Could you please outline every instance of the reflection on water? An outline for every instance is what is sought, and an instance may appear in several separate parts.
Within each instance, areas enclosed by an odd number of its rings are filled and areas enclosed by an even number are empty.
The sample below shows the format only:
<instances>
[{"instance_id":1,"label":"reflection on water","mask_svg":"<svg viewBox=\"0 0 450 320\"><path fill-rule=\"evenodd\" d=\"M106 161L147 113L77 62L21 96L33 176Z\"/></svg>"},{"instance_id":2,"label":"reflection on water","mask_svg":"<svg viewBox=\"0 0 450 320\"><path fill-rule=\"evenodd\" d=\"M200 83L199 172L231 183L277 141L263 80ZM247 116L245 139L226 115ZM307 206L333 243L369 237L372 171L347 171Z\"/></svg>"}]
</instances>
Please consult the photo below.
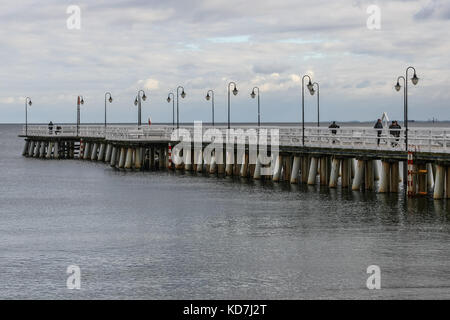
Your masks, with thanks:
<instances>
[{"instance_id":1,"label":"reflection on water","mask_svg":"<svg viewBox=\"0 0 450 320\"><path fill-rule=\"evenodd\" d=\"M268 298L291 299L314 298L450 298L450 249L450 202L425 198L405 199L402 194L381 194L320 187L213 177L169 172L121 172L99 163L75 161L48 161L22 158L20 154L23 144L16 136L19 128L15 126L0 126L0 176L0 241L2 245L0 264L0 298L238 298ZM72 264L80 266L82 275L81 291L66 290L66 267ZM371 264L379 265L382 273L382 290L370 291L366 288L367 268Z\"/></svg>"}]
</instances>

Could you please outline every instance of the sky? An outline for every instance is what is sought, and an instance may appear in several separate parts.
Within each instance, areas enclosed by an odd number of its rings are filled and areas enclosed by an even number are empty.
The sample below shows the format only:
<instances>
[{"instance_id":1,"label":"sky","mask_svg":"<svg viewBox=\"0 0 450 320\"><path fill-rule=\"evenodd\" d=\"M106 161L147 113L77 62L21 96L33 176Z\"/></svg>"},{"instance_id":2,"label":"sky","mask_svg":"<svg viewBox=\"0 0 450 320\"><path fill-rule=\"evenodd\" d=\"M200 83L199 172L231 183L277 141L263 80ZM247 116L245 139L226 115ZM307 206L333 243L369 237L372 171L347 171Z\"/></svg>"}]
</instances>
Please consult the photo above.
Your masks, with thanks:
<instances>
[{"instance_id":1,"label":"sky","mask_svg":"<svg viewBox=\"0 0 450 320\"><path fill-rule=\"evenodd\" d=\"M25 97L30 96L33 103L28 113L30 123L72 123L76 121L76 103L78 95L83 95L85 103L81 108L81 123L102 123L104 119L104 93L110 91L114 102L108 105L108 122L137 122L137 109L133 103L138 90L143 89L148 97L142 106L143 121L150 117L153 123L172 122L172 103L167 103L167 95L179 86L185 87L186 99L179 98L180 122L211 121L211 102L204 99L209 88L215 91L215 122L227 122L227 86L230 81L236 82L239 94L231 97L231 122L257 122L257 101L249 96L254 86L260 87L262 122L301 122L301 77L306 74L320 84L320 116L322 121L372 121L386 112L390 119L403 120L403 91L397 92L393 89L398 76L404 75L407 66L414 66L420 79L416 87L409 81L409 118L415 120L450 119L450 0L418 0L388 1L343 0L339 1L267 0L225 1L221 0L165 1L139 0L126 1L114 0L79 1L49 0L43 1L21 0L2 0L0 4L0 123L21 123L25 121ZM317 97L305 92L305 121L317 121ZM67 11L69 6L78 6L80 10L80 28L74 28L74 11ZM373 9L379 8L379 21Z\"/></svg>"}]
</instances>

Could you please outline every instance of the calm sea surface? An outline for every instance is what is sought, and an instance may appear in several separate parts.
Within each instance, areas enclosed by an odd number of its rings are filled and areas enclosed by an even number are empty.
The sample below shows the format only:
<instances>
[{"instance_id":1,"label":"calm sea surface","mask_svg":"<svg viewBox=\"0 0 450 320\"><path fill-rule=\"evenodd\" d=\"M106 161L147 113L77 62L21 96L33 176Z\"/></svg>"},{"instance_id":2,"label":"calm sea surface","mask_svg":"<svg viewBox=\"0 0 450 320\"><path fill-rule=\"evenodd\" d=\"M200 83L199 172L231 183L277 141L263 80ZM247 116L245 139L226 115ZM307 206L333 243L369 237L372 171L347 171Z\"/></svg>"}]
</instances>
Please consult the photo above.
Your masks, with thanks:
<instances>
[{"instance_id":1,"label":"calm sea surface","mask_svg":"<svg viewBox=\"0 0 450 320\"><path fill-rule=\"evenodd\" d=\"M73 160L37 160L22 157L23 139L17 138L21 126L0 124L0 298L53 299L127 299L307 299L312 298L351 299L450 298L450 202L427 199L404 199L402 195L390 195L315 187L297 186L163 172L120 172L103 164ZM66 269L70 264L81 267L81 290L68 290ZM381 269L381 290L367 290L368 265L378 265Z\"/></svg>"}]
</instances>

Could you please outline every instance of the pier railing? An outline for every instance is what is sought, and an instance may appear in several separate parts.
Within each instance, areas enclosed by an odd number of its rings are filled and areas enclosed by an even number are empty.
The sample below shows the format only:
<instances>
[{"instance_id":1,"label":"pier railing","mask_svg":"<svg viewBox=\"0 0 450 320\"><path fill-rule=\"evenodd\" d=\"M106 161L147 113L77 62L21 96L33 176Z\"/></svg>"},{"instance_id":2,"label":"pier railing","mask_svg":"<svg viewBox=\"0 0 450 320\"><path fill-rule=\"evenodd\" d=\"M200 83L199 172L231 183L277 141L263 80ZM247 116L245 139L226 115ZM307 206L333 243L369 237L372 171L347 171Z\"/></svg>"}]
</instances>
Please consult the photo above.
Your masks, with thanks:
<instances>
[{"instance_id":1,"label":"pier railing","mask_svg":"<svg viewBox=\"0 0 450 320\"><path fill-rule=\"evenodd\" d=\"M304 146L309 147L355 149L405 151L405 129L376 129L363 127L328 128L324 127L305 127ZM139 126L129 125L111 125L106 128L101 125L81 125L79 129L78 137L83 138L104 138L108 140L139 141L170 141L174 127L165 125ZM423 152L440 153L450 153L450 128L415 128L408 130L408 144L410 149ZM264 126L260 130L266 129L269 133L267 137L267 144L271 143L271 130L278 130L279 146L296 147L303 145L302 132L302 127ZM68 125L54 126L51 131L46 125L28 125L28 136L51 137L77 137L77 129L76 125ZM257 130L256 126L238 126L232 129L237 130L241 129L247 135L250 129ZM225 142L226 127L220 126L214 126L223 133ZM180 128L189 131L192 137L194 130L193 126ZM212 127L202 126L203 133ZM208 142L206 137L203 142Z\"/></svg>"}]
</instances>

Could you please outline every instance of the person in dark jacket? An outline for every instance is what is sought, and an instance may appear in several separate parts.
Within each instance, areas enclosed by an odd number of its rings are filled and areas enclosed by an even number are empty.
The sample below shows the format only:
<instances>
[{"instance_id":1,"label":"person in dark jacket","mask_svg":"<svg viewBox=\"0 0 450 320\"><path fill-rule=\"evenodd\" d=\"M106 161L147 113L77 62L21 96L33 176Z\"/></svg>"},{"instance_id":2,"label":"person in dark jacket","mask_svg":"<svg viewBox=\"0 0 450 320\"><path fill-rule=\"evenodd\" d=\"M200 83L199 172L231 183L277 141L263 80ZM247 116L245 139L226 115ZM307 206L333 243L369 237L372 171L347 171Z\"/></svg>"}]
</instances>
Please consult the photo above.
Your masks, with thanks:
<instances>
[{"instance_id":1,"label":"person in dark jacket","mask_svg":"<svg viewBox=\"0 0 450 320\"><path fill-rule=\"evenodd\" d=\"M374 127L376 129L383 129L383 125L381 119L378 119ZM382 130L378 130L377 132L377 136L380 137L382 133ZM378 138L377 141L377 145L381 144L380 143L380 138Z\"/></svg>"},{"instance_id":2,"label":"person in dark jacket","mask_svg":"<svg viewBox=\"0 0 450 320\"><path fill-rule=\"evenodd\" d=\"M340 126L335 123L337 122L333 121L331 125L330 124L329 128L334 129L340 128ZM334 136L335 135L337 134L337 130L331 130L331 132ZM332 142L333 144L337 141L333 139Z\"/></svg>"},{"instance_id":3,"label":"person in dark jacket","mask_svg":"<svg viewBox=\"0 0 450 320\"><path fill-rule=\"evenodd\" d=\"M53 124L51 120L48 125L49 134L52 134L53 128Z\"/></svg>"},{"instance_id":4,"label":"person in dark jacket","mask_svg":"<svg viewBox=\"0 0 450 320\"><path fill-rule=\"evenodd\" d=\"M392 142L392 146L396 146L399 140L400 135L400 131L401 127L398 123L398 121L392 121L392 123L389 127L390 131L390 135L391 135L397 138L394 140L397 142Z\"/></svg>"},{"instance_id":5,"label":"person in dark jacket","mask_svg":"<svg viewBox=\"0 0 450 320\"><path fill-rule=\"evenodd\" d=\"M331 125L330 124L329 128L340 128L340 126L335 123L337 122L333 121ZM337 130L331 130L332 134L336 134L337 132Z\"/></svg>"}]
</instances>

